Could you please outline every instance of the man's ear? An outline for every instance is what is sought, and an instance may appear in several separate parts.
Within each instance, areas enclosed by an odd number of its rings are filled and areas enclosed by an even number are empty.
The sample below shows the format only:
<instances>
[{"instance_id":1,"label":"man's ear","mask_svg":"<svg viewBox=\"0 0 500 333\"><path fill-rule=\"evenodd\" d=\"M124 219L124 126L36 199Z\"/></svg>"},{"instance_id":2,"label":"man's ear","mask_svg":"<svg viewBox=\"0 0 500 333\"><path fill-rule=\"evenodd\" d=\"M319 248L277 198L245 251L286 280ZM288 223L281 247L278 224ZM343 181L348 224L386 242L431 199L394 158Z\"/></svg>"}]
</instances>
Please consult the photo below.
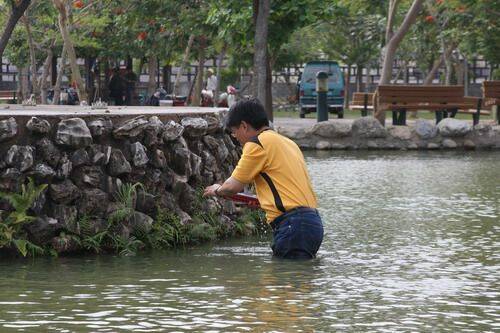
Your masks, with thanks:
<instances>
[{"instance_id":1,"label":"man's ear","mask_svg":"<svg viewBox=\"0 0 500 333\"><path fill-rule=\"evenodd\" d=\"M248 130L249 126L249 124L245 121L241 121L240 126L242 126L245 131Z\"/></svg>"}]
</instances>

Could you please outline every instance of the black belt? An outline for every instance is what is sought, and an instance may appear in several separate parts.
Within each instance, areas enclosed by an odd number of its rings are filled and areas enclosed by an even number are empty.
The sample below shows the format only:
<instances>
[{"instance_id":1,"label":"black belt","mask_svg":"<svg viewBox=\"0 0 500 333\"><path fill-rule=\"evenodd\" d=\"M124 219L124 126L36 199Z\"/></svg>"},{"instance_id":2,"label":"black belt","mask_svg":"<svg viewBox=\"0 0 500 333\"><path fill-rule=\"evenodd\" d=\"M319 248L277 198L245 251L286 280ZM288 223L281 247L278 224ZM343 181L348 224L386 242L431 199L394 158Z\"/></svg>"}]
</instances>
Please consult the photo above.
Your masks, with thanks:
<instances>
[{"instance_id":1,"label":"black belt","mask_svg":"<svg viewBox=\"0 0 500 333\"><path fill-rule=\"evenodd\" d=\"M275 218L270 224L270 225L273 230L277 229L277 228L282 221L291 215L292 215L299 212L309 212L318 213L317 209L308 207L297 207L290 210L289 210Z\"/></svg>"}]
</instances>

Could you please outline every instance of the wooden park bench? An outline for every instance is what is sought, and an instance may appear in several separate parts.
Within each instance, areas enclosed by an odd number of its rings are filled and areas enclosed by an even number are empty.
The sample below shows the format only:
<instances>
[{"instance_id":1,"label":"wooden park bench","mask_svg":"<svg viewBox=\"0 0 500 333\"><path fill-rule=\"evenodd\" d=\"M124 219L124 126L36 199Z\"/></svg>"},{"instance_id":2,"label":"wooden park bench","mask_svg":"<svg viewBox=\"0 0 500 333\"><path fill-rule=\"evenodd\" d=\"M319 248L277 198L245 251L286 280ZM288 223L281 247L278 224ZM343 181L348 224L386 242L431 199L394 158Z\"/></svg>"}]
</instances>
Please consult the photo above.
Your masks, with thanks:
<instances>
[{"instance_id":1,"label":"wooden park bench","mask_svg":"<svg viewBox=\"0 0 500 333\"><path fill-rule=\"evenodd\" d=\"M0 91L0 101L7 101L7 103L16 103L17 101L16 95L16 91Z\"/></svg>"},{"instance_id":2,"label":"wooden park bench","mask_svg":"<svg viewBox=\"0 0 500 333\"><path fill-rule=\"evenodd\" d=\"M354 92L352 98L349 108L351 110L360 110L361 112L362 117L364 117L368 115L368 111L373 111L373 101L374 93L368 93Z\"/></svg>"},{"instance_id":3,"label":"wooden park bench","mask_svg":"<svg viewBox=\"0 0 500 333\"><path fill-rule=\"evenodd\" d=\"M496 109L497 114L496 116L498 124L500 124L500 81L484 81L483 84L483 97L485 101L485 105L488 106L497 106L497 111Z\"/></svg>"},{"instance_id":4,"label":"wooden park bench","mask_svg":"<svg viewBox=\"0 0 500 333\"><path fill-rule=\"evenodd\" d=\"M393 113L393 125L406 125L406 113L409 111L431 111L436 113L436 123L438 123L444 118L453 117L458 113L464 113L471 114L475 125L479 122L480 115L490 115L488 111L482 109L482 99L475 97L463 97L464 87L462 86L406 85L379 85L377 89L377 109L384 111Z\"/></svg>"}]
</instances>

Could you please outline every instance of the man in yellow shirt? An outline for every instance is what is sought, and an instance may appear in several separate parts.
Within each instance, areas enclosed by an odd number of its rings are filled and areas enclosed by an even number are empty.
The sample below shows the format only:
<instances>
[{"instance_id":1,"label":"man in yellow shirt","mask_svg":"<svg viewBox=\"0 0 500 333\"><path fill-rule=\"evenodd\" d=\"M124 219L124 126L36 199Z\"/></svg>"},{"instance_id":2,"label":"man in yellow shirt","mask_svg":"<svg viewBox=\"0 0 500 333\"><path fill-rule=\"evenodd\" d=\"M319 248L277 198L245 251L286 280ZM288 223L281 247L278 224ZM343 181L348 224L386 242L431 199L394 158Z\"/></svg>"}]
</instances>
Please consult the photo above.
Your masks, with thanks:
<instances>
[{"instance_id":1,"label":"man in yellow shirt","mask_svg":"<svg viewBox=\"0 0 500 333\"><path fill-rule=\"evenodd\" d=\"M278 257L294 259L314 258L321 244L323 237L323 227L321 219L316 209L317 205L316 197L313 191L302 153L299 148L294 142L270 129L268 119L264 109L260 102L254 99L240 101L230 108L226 123L232 134L243 146L243 153L232 175L222 185L216 184L207 187L204 192L204 196L228 196L241 192L246 184L254 183L261 207L266 213L266 217L274 231L273 254Z\"/></svg>"}]
</instances>

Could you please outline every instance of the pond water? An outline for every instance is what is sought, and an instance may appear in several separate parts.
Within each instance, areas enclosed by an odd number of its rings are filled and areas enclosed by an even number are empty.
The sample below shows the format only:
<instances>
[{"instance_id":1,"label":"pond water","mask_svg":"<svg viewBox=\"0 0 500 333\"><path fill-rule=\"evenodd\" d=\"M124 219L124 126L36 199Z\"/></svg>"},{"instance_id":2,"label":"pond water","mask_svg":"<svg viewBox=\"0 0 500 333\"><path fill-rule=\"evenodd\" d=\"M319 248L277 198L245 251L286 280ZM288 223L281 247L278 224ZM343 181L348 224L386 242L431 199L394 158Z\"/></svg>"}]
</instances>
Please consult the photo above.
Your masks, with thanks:
<instances>
[{"instance_id":1,"label":"pond water","mask_svg":"<svg viewBox=\"0 0 500 333\"><path fill-rule=\"evenodd\" d=\"M248 238L166 252L143 253L135 257L106 256L50 259L4 260L0 261L0 331L53 332L106 332L129 331L144 332L165 331L246 332L250 331L297 332L397 332L498 332L500 328L500 154L496 152L394 152L306 152L306 158L318 197L325 228L325 239L317 259L305 262L282 261L270 258L269 239Z\"/></svg>"}]
</instances>

